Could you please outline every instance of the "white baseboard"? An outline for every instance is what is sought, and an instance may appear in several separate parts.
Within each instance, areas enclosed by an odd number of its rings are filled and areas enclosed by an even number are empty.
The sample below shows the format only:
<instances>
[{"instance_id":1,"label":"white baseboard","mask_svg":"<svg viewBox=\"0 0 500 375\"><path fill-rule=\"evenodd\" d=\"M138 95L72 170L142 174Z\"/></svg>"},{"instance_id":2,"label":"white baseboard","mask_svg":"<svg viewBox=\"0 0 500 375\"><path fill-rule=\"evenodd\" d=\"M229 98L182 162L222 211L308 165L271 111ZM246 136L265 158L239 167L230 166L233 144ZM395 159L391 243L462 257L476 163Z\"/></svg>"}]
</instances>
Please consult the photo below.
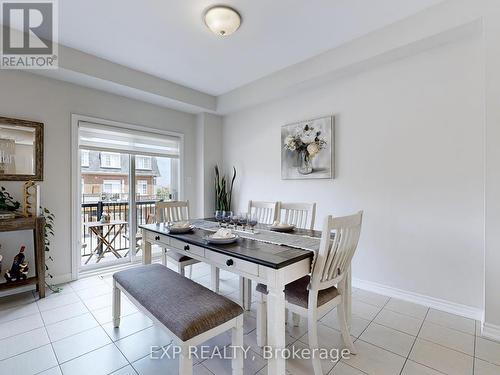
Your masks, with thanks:
<instances>
[{"instance_id":1,"label":"white baseboard","mask_svg":"<svg viewBox=\"0 0 500 375\"><path fill-rule=\"evenodd\" d=\"M66 273L68 274L56 275L52 278L47 278L46 281L48 284L53 285L63 284L68 282L72 281L72 274L70 273Z\"/></svg>"},{"instance_id":2,"label":"white baseboard","mask_svg":"<svg viewBox=\"0 0 500 375\"><path fill-rule=\"evenodd\" d=\"M400 289L369 281L353 278L353 286L357 288L362 289L376 293L427 306L439 310L469 318L481 321L483 318L483 310L479 308L469 306L456 303Z\"/></svg>"},{"instance_id":3,"label":"white baseboard","mask_svg":"<svg viewBox=\"0 0 500 375\"><path fill-rule=\"evenodd\" d=\"M495 340L500 342L500 326L491 324L486 322L483 325L482 329L481 336Z\"/></svg>"}]
</instances>

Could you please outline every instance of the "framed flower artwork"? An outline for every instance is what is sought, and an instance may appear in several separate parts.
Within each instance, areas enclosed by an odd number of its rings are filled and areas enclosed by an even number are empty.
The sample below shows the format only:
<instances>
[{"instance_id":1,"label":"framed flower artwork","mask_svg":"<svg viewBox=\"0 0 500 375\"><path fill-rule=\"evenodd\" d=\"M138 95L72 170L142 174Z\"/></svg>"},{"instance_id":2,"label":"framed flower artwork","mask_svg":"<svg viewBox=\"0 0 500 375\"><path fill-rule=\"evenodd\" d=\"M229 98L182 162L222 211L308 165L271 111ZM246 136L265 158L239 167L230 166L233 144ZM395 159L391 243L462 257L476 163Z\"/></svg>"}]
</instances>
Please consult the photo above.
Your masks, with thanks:
<instances>
[{"instance_id":1,"label":"framed flower artwork","mask_svg":"<svg viewBox=\"0 0 500 375\"><path fill-rule=\"evenodd\" d=\"M282 126L281 132L281 169L282 179L329 179L334 177L334 116L329 116Z\"/></svg>"}]
</instances>

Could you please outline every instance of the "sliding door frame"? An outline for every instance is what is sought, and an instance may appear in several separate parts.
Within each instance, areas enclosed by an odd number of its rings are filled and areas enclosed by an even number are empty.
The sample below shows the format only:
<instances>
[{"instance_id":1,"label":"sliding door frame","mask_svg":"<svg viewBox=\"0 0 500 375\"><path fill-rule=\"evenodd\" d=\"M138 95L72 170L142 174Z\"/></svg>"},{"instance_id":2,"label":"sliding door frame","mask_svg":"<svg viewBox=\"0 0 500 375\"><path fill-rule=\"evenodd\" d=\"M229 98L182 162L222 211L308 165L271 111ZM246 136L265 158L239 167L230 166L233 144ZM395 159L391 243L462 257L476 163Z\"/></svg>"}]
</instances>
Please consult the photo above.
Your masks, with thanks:
<instances>
[{"instance_id":1,"label":"sliding door frame","mask_svg":"<svg viewBox=\"0 0 500 375\"><path fill-rule=\"evenodd\" d=\"M72 280L78 279L80 270L81 256L81 177L79 143L79 121L89 122L121 128L162 135L173 136L178 137L180 142L179 159L179 200L185 199L185 189L184 182L185 178L184 163L184 134L179 132L163 130L146 126L110 120L77 114L71 114L71 205L70 210L71 220L71 234L70 238L71 258L71 276ZM132 209L135 208L135 204L129 205L129 222L130 224L129 233L135 235L136 228L131 226L137 221L132 216ZM129 192L135 193L135 176L132 176L129 185ZM132 156L129 162L132 163Z\"/></svg>"}]
</instances>

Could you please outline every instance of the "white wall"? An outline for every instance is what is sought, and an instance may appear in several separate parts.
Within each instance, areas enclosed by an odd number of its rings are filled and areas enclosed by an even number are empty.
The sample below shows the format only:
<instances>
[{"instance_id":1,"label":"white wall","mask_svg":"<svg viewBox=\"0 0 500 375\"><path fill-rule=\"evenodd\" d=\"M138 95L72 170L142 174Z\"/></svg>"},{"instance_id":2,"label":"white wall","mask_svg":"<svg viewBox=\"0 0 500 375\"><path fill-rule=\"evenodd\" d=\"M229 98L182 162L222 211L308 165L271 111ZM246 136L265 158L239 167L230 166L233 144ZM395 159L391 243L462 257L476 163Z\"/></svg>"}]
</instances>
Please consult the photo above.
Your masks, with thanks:
<instances>
[{"instance_id":1,"label":"white wall","mask_svg":"<svg viewBox=\"0 0 500 375\"><path fill-rule=\"evenodd\" d=\"M197 162L198 185L197 186L197 197L198 205L196 213L196 217L212 217L215 209L214 169L215 165L222 166L222 117L214 114L206 113L201 113L197 115L197 129L196 127L198 157Z\"/></svg>"},{"instance_id":2,"label":"white wall","mask_svg":"<svg viewBox=\"0 0 500 375\"><path fill-rule=\"evenodd\" d=\"M70 211L71 207L71 174L70 153L71 143L70 136L71 114L80 114L167 130L177 131L185 134L185 196L196 205L196 195L195 191L196 177L195 131L196 121L195 115L180 112L74 85L33 75L28 73L2 70L0 74L0 116L18 118L42 122L45 124L45 137L44 180L41 184L42 195L41 203L56 214L56 236L53 242L53 256L56 260L51 266L51 271L55 276L66 277L71 273L71 245L70 241L71 223ZM17 194L19 201L22 183L0 181L0 185Z\"/></svg>"},{"instance_id":3,"label":"white wall","mask_svg":"<svg viewBox=\"0 0 500 375\"><path fill-rule=\"evenodd\" d=\"M482 333L500 341L500 300L498 290L500 283L500 170L500 104L500 8L496 0L488 0L485 15L485 49L486 71L486 116L487 120L486 137L486 181L485 185L486 193L486 226L485 230L486 238L485 261L485 322Z\"/></svg>"},{"instance_id":4,"label":"white wall","mask_svg":"<svg viewBox=\"0 0 500 375\"><path fill-rule=\"evenodd\" d=\"M319 227L327 214L344 215L363 209L365 213L361 239L353 268L354 277L480 309L483 305L484 199L483 182L484 158L484 93L483 64L480 37L470 37L465 40L445 45L291 97L228 115L224 118L223 137L223 160L226 165L235 165L239 172L235 201L240 203L241 211L249 199L268 200L317 201ZM336 118L336 176L335 180L301 181L281 181L280 176L280 128L283 124L333 114Z\"/></svg>"}]
</instances>

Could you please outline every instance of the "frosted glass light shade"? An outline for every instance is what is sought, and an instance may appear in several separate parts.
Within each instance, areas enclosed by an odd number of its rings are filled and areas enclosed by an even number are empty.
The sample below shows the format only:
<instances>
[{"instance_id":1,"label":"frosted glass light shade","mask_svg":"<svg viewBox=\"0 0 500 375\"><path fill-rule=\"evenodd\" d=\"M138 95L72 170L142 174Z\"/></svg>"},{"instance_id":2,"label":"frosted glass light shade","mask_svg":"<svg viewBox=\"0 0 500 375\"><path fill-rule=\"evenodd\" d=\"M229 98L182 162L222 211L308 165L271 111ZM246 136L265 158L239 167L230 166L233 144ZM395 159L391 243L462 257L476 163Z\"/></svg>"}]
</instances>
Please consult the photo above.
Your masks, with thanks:
<instances>
[{"instance_id":1,"label":"frosted glass light shade","mask_svg":"<svg viewBox=\"0 0 500 375\"><path fill-rule=\"evenodd\" d=\"M227 36L235 32L239 27L241 23L241 18L238 12L233 9L229 7L223 6L216 6L209 9L205 14L205 22L208 28L213 32L218 35L223 36Z\"/></svg>"}]
</instances>

